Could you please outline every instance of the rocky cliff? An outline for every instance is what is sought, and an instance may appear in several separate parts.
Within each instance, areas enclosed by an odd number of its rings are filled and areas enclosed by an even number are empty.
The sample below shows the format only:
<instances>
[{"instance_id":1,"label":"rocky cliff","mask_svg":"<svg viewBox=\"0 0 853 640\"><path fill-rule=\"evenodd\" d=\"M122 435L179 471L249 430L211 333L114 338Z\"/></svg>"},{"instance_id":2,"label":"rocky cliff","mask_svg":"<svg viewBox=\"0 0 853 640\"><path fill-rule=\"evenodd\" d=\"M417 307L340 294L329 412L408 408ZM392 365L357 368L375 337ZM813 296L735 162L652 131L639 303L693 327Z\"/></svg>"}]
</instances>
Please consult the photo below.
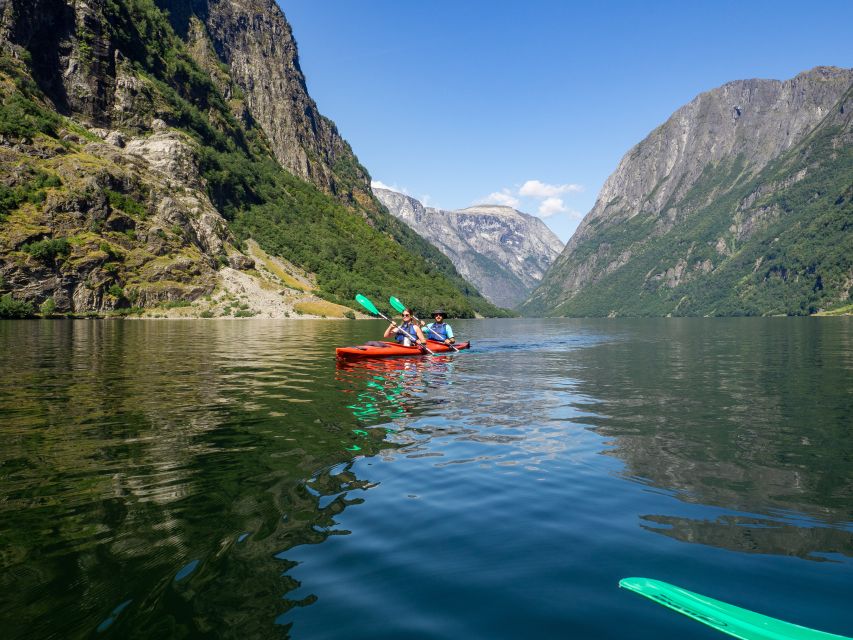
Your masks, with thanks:
<instances>
[{"instance_id":1,"label":"rocky cliff","mask_svg":"<svg viewBox=\"0 0 853 640\"><path fill-rule=\"evenodd\" d=\"M821 66L787 81L763 80L736 81L698 96L628 152L604 185L595 204L537 290L523 306L524 312L566 315L663 315L800 314L849 304L853 273L853 243L850 226L853 165L853 135L850 116L853 70Z\"/></svg>"},{"instance_id":2,"label":"rocky cliff","mask_svg":"<svg viewBox=\"0 0 853 640\"><path fill-rule=\"evenodd\" d=\"M177 32L187 38L196 59L217 78L216 69L219 63L227 66L227 76L218 80L225 92L230 92L229 81L239 90L246 111L264 131L275 156L284 168L326 191L346 199L359 200L362 204L370 202L369 177L332 121L322 116L307 90L305 79L300 67L296 43L290 26L275 0L156 0L158 5L168 11L170 19ZM215 59L205 60L206 50L215 52Z\"/></svg>"},{"instance_id":3,"label":"rocky cliff","mask_svg":"<svg viewBox=\"0 0 853 640\"><path fill-rule=\"evenodd\" d=\"M540 219L505 206L482 205L451 211L425 207L416 199L390 190L375 188L374 193L393 215L402 220L449 257L460 274L475 285L486 298L501 307L512 308L521 303L538 283L564 245Z\"/></svg>"},{"instance_id":4,"label":"rocky cliff","mask_svg":"<svg viewBox=\"0 0 853 640\"><path fill-rule=\"evenodd\" d=\"M101 313L158 306L159 310L192 307L197 314L253 314L261 307L271 314L341 315L356 291L383 297L393 293L424 307L442 303L459 315L496 312L455 270L449 260L384 210L369 190L369 177L331 121L321 115L306 90L291 29L273 0L9 0L0 5L0 264L0 315L20 315L41 305L54 312Z\"/></svg>"}]
</instances>

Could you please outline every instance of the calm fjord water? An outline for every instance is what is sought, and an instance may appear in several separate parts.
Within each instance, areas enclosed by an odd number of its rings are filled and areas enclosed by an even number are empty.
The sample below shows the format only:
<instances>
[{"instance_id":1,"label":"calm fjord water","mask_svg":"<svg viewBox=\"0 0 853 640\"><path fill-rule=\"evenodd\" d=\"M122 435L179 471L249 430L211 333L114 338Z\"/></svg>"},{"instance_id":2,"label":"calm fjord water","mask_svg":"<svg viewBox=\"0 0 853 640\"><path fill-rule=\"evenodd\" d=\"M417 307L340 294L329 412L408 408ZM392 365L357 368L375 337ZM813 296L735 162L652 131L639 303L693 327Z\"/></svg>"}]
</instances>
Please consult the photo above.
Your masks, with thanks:
<instances>
[{"instance_id":1,"label":"calm fjord water","mask_svg":"<svg viewBox=\"0 0 853 640\"><path fill-rule=\"evenodd\" d=\"M718 638L719 634L616 587L619 578L636 575L658 578L789 621L853 637L853 321L842 319L509 320L454 322L456 331L474 340L474 350L451 356L335 365L333 347L377 337L383 325L372 322L254 321L0 321L0 633L6 638L520 638Z\"/></svg>"}]
</instances>

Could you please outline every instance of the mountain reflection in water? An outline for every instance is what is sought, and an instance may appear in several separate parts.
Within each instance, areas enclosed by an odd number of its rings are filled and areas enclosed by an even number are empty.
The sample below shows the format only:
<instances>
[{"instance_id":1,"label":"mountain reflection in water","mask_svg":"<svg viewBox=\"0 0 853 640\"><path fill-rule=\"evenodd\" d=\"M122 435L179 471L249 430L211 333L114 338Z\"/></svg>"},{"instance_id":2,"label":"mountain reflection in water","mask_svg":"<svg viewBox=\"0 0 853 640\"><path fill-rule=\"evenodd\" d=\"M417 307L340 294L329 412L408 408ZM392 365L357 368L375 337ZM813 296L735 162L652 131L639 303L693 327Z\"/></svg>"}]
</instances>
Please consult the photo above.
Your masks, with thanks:
<instances>
[{"instance_id":1,"label":"mountain reflection in water","mask_svg":"<svg viewBox=\"0 0 853 640\"><path fill-rule=\"evenodd\" d=\"M722 515L712 520L702 520L671 516L643 515L641 526L646 530L662 534L684 542L703 544L746 553L759 553L792 556L815 561L828 561L839 555L853 557L853 533L839 528L822 526L812 523L797 526L776 520L742 516Z\"/></svg>"},{"instance_id":2,"label":"mountain reflection in water","mask_svg":"<svg viewBox=\"0 0 853 640\"><path fill-rule=\"evenodd\" d=\"M263 637L283 610L305 603L281 598L296 586L283 572L289 567L282 553L295 545L316 544L337 533L333 519L369 485L350 473L351 446L370 456L382 440L354 434L331 378L316 371L331 364L326 344L302 340L323 329L323 323L301 322L297 336L280 323L174 322L58 321L54 322L0 322L0 411L3 446L0 450L0 624L13 637L77 637L95 630L155 637L201 634L223 624L224 616L247 637Z\"/></svg>"},{"instance_id":3,"label":"mountain reflection in water","mask_svg":"<svg viewBox=\"0 0 853 640\"><path fill-rule=\"evenodd\" d=\"M843 325L778 321L728 320L670 321L665 332L642 331L643 325L660 330L662 321L635 321L635 336L603 343L576 354L577 391L592 399L575 404L592 415L582 420L610 441L606 453L625 461L624 477L665 490L682 501L741 512L703 519L660 514L644 516L643 528L687 542L705 544L740 551L789 555L818 560L825 554L853 555L853 345ZM745 518L742 512L764 514L766 519Z\"/></svg>"}]
</instances>

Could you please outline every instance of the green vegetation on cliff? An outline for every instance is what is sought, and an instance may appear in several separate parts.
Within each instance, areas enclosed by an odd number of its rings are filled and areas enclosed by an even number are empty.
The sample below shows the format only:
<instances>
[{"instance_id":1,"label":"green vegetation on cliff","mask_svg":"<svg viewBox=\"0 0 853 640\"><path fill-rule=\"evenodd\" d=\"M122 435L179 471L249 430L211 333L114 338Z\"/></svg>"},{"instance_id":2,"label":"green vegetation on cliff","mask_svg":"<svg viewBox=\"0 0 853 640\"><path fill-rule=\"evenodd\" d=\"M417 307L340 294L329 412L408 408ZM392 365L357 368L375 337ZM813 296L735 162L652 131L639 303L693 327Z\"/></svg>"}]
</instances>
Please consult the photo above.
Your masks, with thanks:
<instances>
[{"instance_id":1,"label":"green vegetation on cliff","mask_svg":"<svg viewBox=\"0 0 853 640\"><path fill-rule=\"evenodd\" d=\"M598 255L605 264L627 255L621 264L555 307L548 302L561 299L560 283L551 278L523 308L524 313L569 316L662 316L808 315L821 310L846 306L853 302L853 147L850 143L851 119L842 106L851 102L851 90L842 101L805 139L754 175L747 173L739 157L706 167L701 177L681 199L664 204L660 212L642 213L616 225L601 225L573 250L571 264L559 267L566 270ZM661 231L661 217L669 211L676 212L672 227Z\"/></svg>"},{"instance_id":2,"label":"green vegetation on cliff","mask_svg":"<svg viewBox=\"0 0 853 640\"><path fill-rule=\"evenodd\" d=\"M17 209L24 203L38 204L44 201L48 188L61 186L61 181L57 176L36 170L30 172L13 187L0 183L0 222L4 219L8 213ZM26 166L18 168L26 171Z\"/></svg>"},{"instance_id":3,"label":"green vegetation on cliff","mask_svg":"<svg viewBox=\"0 0 853 640\"><path fill-rule=\"evenodd\" d=\"M0 297L0 319L19 318L24 318L31 317L34 312L32 304L24 301L16 300L10 294L6 294Z\"/></svg>"},{"instance_id":4,"label":"green vegetation on cliff","mask_svg":"<svg viewBox=\"0 0 853 640\"><path fill-rule=\"evenodd\" d=\"M316 274L321 291L334 301L350 305L356 291L386 298L390 295L404 295L420 310L444 305L452 315L467 317L475 312L492 316L509 315L487 301L457 273L449 259L405 225L377 207L343 206L338 200L283 170L272 157L263 134L256 126L244 131L232 117L208 76L199 69L152 0L124 0L129 10L115 13L111 20L138 60L151 73L169 82L171 90L164 91L177 117L170 123L194 134L202 145L200 166L211 199L241 239L254 238L267 252L282 256ZM341 177L355 180L357 159L344 154L334 165ZM206 104L223 115L224 132L211 128L200 112ZM147 35L167 33L169 37L149 48Z\"/></svg>"},{"instance_id":5,"label":"green vegetation on cliff","mask_svg":"<svg viewBox=\"0 0 853 640\"><path fill-rule=\"evenodd\" d=\"M442 304L455 316L498 315L505 313L484 300L456 271L448 259L390 215L375 201L346 203L282 169L271 152L267 138L251 117L237 117L216 82L197 62L154 0L110 0L84 8L93 15L78 25L78 53L92 83L103 82L105 74L113 73L131 87L121 110L92 114L73 110L66 118L53 111L65 97L52 95L54 78L38 77L44 70L31 64L29 53L22 49L18 60L3 55L0 71L0 136L24 143L24 157L15 157L23 172L0 181L0 243L18 284L35 278L66 282L83 277L91 300L131 305L139 290L177 286L190 298L210 291L199 279L210 278L194 264L222 265L225 256L204 256L193 246L179 247L192 241L178 224L159 228L150 219L164 195L117 160L87 155L85 144L101 140L79 123L93 124L106 120L109 127L137 140L149 135L154 118L190 136L203 187L239 242L254 238L262 248L316 274L321 296L350 306L356 291L382 298L398 294L421 311ZM335 171L355 180L360 168L354 156L340 156ZM62 224L42 206L49 191L76 204L50 204L61 213ZM74 177L69 185L56 176L57 167ZM70 206L81 211L77 224L67 212ZM172 296L149 291L155 300ZM146 232L147 245L142 246L139 230ZM44 296L35 296L31 302L42 304Z\"/></svg>"},{"instance_id":6,"label":"green vegetation on cliff","mask_svg":"<svg viewBox=\"0 0 853 640\"><path fill-rule=\"evenodd\" d=\"M445 258L431 247L421 248L422 239L409 237L414 232L393 228L398 224L390 215L364 212L357 214L340 202L309 184L281 170L273 159L234 152L219 153L207 147L203 155L203 172L208 181L211 196L232 224L232 229L240 239L254 238L264 250L274 255L283 256L317 275L319 286L330 300L349 305L358 291L385 300L391 295L404 296L420 309L443 305L455 316L470 316L474 310L492 316L502 312L484 300L458 276Z\"/></svg>"}]
</instances>

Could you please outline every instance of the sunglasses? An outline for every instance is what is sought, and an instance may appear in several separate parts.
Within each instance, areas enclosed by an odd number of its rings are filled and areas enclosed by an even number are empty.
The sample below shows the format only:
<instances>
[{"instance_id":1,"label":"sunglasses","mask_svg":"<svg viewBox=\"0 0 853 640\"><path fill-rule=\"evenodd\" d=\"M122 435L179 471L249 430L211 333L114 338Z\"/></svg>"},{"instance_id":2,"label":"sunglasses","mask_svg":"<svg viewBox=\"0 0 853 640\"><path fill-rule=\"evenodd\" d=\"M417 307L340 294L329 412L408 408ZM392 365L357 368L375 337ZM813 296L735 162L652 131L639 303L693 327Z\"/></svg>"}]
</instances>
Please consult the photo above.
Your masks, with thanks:
<instances>
[{"instance_id":1,"label":"sunglasses","mask_svg":"<svg viewBox=\"0 0 853 640\"><path fill-rule=\"evenodd\" d=\"M404 313L403 312L402 317L411 317L409 313Z\"/></svg>"}]
</instances>

